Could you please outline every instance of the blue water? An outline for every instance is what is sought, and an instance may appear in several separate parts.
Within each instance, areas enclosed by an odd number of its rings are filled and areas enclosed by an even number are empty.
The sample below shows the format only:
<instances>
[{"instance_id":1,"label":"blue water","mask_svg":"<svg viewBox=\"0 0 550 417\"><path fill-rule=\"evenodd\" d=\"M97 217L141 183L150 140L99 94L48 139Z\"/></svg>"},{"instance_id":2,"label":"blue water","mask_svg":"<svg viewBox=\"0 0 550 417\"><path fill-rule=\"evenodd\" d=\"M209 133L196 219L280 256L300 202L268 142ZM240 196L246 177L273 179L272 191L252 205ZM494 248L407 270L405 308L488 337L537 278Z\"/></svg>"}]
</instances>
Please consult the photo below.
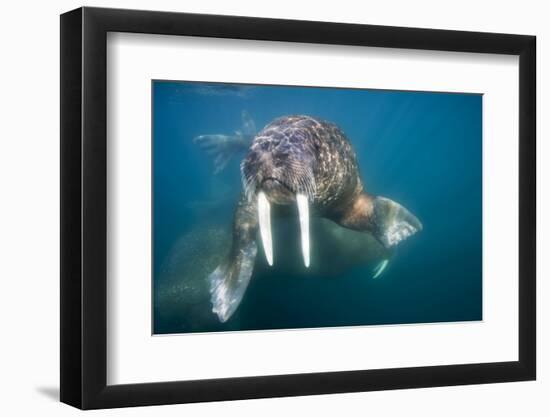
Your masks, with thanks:
<instances>
[{"instance_id":1,"label":"blue water","mask_svg":"<svg viewBox=\"0 0 550 417\"><path fill-rule=\"evenodd\" d=\"M156 81L152 83L153 99L153 245L154 333L164 333L414 323L482 320L482 95L300 87L238 85ZM343 130L355 148L365 189L370 193L391 198L406 207L420 219L425 229L400 245L380 278L372 279L372 265L354 266L337 277L306 277L282 272L277 266L266 267L261 248L250 285L236 314L226 323L219 323L210 313L205 271L215 268L220 255L208 251L224 251L217 230L230 228L233 208L241 191L237 157L219 174L213 175L213 159L192 141L196 135L216 133L231 134L241 127L241 113L247 111L259 130L276 117L293 114L305 114L333 122Z\"/></svg>"}]
</instances>

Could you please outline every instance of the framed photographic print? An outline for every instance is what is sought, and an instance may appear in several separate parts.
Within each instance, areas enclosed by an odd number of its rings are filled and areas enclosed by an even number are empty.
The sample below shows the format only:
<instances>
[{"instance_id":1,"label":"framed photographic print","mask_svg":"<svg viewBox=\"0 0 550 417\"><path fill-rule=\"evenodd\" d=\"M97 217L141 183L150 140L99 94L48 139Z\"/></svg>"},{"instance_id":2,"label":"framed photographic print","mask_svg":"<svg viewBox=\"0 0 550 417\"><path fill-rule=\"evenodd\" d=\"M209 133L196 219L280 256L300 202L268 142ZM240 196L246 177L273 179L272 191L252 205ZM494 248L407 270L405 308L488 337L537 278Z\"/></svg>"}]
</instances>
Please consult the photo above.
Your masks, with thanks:
<instances>
[{"instance_id":1,"label":"framed photographic print","mask_svg":"<svg viewBox=\"0 0 550 417\"><path fill-rule=\"evenodd\" d=\"M61 401L85 409L530 380L536 376L535 251L535 37L529 36L127 10L83 8L61 15Z\"/></svg>"}]
</instances>

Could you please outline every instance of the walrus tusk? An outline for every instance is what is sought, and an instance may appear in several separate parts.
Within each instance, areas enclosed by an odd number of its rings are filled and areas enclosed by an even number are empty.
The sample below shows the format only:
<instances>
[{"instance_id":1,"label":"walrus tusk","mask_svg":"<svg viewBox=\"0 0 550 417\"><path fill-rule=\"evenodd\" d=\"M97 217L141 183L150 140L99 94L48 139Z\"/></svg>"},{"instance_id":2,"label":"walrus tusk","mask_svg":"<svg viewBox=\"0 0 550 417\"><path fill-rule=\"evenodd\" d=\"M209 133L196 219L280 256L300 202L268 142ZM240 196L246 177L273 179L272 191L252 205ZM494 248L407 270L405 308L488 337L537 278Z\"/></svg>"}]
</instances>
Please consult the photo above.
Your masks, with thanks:
<instances>
[{"instance_id":1,"label":"walrus tusk","mask_svg":"<svg viewBox=\"0 0 550 417\"><path fill-rule=\"evenodd\" d=\"M303 257L305 266L309 268L310 262L310 250L309 227L309 215L308 198L303 194L297 194L296 198L298 207L301 233L301 240Z\"/></svg>"},{"instance_id":2,"label":"walrus tusk","mask_svg":"<svg viewBox=\"0 0 550 417\"><path fill-rule=\"evenodd\" d=\"M268 263L271 267L273 264L273 258L272 235L271 227L270 210L270 204L266 196L262 190L258 194L258 216L260 228L260 233L264 250L265 255Z\"/></svg>"}]
</instances>

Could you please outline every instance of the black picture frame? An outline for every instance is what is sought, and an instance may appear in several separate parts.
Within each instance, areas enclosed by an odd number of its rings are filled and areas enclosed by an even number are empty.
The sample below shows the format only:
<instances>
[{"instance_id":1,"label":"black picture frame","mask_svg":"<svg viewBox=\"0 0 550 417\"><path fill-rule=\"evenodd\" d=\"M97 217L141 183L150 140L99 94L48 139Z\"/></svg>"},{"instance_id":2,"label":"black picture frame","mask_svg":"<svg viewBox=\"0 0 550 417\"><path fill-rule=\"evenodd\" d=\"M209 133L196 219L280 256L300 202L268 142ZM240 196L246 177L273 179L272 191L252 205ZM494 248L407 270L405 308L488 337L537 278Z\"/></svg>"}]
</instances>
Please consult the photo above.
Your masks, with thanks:
<instances>
[{"instance_id":1,"label":"black picture frame","mask_svg":"<svg viewBox=\"0 0 550 417\"><path fill-rule=\"evenodd\" d=\"M84 7L61 15L61 370L61 401L81 409L89 409L319 394L534 380L536 376L536 114L536 38L531 36L302 21L95 8ZM106 300L107 184L106 41L108 32L122 32L328 44L517 55L519 62L519 361L334 372L118 385L107 386Z\"/></svg>"}]
</instances>

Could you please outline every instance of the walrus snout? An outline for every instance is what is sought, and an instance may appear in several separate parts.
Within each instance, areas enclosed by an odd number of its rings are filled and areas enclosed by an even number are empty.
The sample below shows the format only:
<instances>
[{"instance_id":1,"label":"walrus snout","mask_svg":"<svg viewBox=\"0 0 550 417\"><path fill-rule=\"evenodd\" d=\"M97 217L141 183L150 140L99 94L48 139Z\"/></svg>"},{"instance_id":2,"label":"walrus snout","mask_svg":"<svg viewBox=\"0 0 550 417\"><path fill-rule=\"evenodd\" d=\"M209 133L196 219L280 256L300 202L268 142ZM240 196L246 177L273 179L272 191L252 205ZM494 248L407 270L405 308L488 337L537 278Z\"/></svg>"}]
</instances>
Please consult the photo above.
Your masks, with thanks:
<instances>
[{"instance_id":1,"label":"walrus snout","mask_svg":"<svg viewBox=\"0 0 550 417\"><path fill-rule=\"evenodd\" d=\"M270 177L263 180L260 188L266 195L270 203L282 205L286 205L290 204L294 202L296 198L296 193L291 187L283 181L275 178Z\"/></svg>"},{"instance_id":2,"label":"walrus snout","mask_svg":"<svg viewBox=\"0 0 550 417\"><path fill-rule=\"evenodd\" d=\"M280 143L276 146L271 142L258 141L250 150L241 164L241 174L244 192L251 200L260 190L264 191L269 201L275 204L293 204L296 194L305 194L311 202L315 199L316 184L312 165L308 159L302 155L301 151L291 148ZM275 148L264 147L267 143Z\"/></svg>"}]
</instances>

